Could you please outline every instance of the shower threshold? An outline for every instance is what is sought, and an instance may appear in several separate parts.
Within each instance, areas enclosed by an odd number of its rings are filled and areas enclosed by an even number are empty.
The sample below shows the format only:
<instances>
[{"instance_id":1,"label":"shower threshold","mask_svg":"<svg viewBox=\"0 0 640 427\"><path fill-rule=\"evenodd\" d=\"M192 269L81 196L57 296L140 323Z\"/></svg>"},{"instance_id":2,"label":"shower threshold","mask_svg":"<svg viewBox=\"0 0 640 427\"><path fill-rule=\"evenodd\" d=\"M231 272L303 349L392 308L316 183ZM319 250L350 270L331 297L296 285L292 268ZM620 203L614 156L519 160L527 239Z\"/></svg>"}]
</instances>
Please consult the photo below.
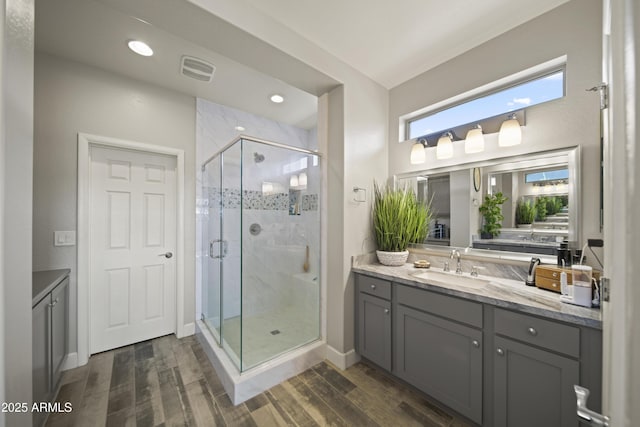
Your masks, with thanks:
<instances>
[{"instance_id":1,"label":"shower threshold","mask_svg":"<svg viewBox=\"0 0 640 427\"><path fill-rule=\"evenodd\" d=\"M219 347L210 331L204 322L200 320L196 321L196 334L223 385L224 388L235 406L304 371L325 359L326 353L326 343L320 339L296 348L248 370L240 373L230 358L223 349Z\"/></svg>"}]
</instances>

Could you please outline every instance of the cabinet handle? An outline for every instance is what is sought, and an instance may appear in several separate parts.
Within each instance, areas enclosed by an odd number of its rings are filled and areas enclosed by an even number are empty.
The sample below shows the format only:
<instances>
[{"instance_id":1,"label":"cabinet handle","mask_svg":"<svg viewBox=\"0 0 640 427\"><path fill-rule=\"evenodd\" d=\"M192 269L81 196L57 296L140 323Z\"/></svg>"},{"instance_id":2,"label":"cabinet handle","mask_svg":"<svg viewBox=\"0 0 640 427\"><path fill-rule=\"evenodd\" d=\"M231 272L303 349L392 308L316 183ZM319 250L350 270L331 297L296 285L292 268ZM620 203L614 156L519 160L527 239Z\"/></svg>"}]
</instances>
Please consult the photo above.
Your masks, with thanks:
<instances>
[{"instance_id":1,"label":"cabinet handle","mask_svg":"<svg viewBox=\"0 0 640 427\"><path fill-rule=\"evenodd\" d=\"M53 308L59 301L59 299L57 298L51 303L47 305L51 308Z\"/></svg>"},{"instance_id":2,"label":"cabinet handle","mask_svg":"<svg viewBox=\"0 0 640 427\"><path fill-rule=\"evenodd\" d=\"M371 287L372 290L375 290L376 289L376 285L372 284Z\"/></svg>"},{"instance_id":3,"label":"cabinet handle","mask_svg":"<svg viewBox=\"0 0 640 427\"><path fill-rule=\"evenodd\" d=\"M503 356L504 354L504 350L502 348L498 348L497 350L497 354L500 356Z\"/></svg>"},{"instance_id":4,"label":"cabinet handle","mask_svg":"<svg viewBox=\"0 0 640 427\"><path fill-rule=\"evenodd\" d=\"M479 341L475 340L473 340L472 343L473 346L477 348L481 347L480 346L480 345Z\"/></svg>"},{"instance_id":5,"label":"cabinet handle","mask_svg":"<svg viewBox=\"0 0 640 427\"><path fill-rule=\"evenodd\" d=\"M384 309L384 313L387 314L389 314L390 310L388 309Z\"/></svg>"},{"instance_id":6,"label":"cabinet handle","mask_svg":"<svg viewBox=\"0 0 640 427\"><path fill-rule=\"evenodd\" d=\"M536 336L537 334L537 330L532 327L529 327L528 329L528 333L532 336Z\"/></svg>"},{"instance_id":7,"label":"cabinet handle","mask_svg":"<svg viewBox=\"0 0 640 427\"><path fill-rule=\"evenodd\" d=\"M557 278L557 276L558 276L556 272L553 272L552 276L553 278Z\"/></svg>"}]
</instances>

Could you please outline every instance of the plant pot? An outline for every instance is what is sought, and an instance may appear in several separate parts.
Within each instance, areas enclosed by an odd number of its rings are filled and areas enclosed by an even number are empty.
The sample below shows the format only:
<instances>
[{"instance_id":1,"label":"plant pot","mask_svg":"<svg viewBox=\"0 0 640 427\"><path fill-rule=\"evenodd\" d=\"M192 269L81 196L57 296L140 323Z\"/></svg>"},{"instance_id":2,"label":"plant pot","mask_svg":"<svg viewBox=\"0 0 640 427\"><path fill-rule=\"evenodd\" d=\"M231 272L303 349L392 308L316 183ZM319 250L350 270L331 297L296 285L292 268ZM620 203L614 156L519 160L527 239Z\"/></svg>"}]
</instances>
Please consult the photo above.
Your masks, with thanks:
<instances>
[{"instance_id":1,"label":"plant pot","mask_svg":"<svg viewBox=\"0 0 640 427\"><path fill-rule=\"evenodd\" d=\"M483 239L493 239L493 235L490 233L481 232L480 236L482 240Z\"/></svg>"},{"instance_id":2,"label":"plant pot","mask_svg":"<svg viewBox=\"0 0 640 427\"><path fill-rule=\"evenodd\" d=\"M516 224L516 228L529 229L533 228L532 227L532 224Z\"/></svg>"},{"instance_id":3,"label":"plant pot","mask_svg":"<svg viewBox=\"0 0 640 427\"><path fill-rule=\"evenodd\" d=\"M395 252L390 252L377 250L376 252L379 262L384 265L391 266L401 266L405 264L409 254L409 251Z\"/></svg>"}]
</instances>

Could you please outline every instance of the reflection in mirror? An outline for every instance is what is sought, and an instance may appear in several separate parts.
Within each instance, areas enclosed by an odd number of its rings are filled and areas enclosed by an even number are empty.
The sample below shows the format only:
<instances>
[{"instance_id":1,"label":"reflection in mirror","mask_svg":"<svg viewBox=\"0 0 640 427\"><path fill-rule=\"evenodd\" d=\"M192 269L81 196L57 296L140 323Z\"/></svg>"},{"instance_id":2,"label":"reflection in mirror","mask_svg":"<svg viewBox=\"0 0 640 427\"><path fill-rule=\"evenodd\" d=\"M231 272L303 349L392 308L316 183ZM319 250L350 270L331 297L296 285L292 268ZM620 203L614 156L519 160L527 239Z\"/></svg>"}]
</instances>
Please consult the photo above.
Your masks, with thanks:
<instances>
[{"instance_id":1,"label":"reflection in mirror","mask_svg":"<svg viewBox=\"0 0 640 427\"><path fill-rule=\"evenodd\" d=\"M554 255L560 241L567 240L571 246L578 247L579 225L579 147L568 149L537 153L444 168L398 175L396 181L398 185L409 185L413 187L421 200L431 201L434 215L425 244L433 244L481 249ZM493 239L481 239L479 231L482 225L482 217L477 210L485 195L501 192L508 198L502 206L503 217L501 233ZM478 191L474 188L473 167L479 167L481 171L481 185Z\"/></svg>"}]
</instances>

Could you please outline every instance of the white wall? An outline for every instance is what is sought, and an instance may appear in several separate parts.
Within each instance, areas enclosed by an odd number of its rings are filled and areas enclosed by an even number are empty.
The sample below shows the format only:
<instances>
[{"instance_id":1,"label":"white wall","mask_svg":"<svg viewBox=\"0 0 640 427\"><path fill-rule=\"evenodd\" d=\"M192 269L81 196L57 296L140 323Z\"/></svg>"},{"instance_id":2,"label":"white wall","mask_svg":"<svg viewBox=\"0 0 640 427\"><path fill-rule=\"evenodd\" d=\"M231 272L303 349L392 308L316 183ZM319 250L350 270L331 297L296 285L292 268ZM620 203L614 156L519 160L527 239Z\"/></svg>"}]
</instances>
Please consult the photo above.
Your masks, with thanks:
<instances>
[{"instance_id":1,"label":"white wall","mask_svg":"<svg viewBox=\"0 0 640 427\"><path fill-rule=\"evenodd\" d=\"M599 226L599 162L600 156L599 121L599 100L598 95L584 90L601 82L601 0L573 0L469 51L392 89L389 96L389 173L393 174L455 164L578 145L582 145L582 242L587 238L601 237ZM433 104L567 54L566 75L566 98L528 108L526 114L526 125L523 129L523 142L520 146L497 148L497 134L486 135L486 152L466 156L462 142L454 143L454 158L450 160L436 160L432 149L428 150L427 165L409 165L411 142L398 143L399 117Z\"/></svg>"},{"instance_id":2,"label":"white wall","mask_svg":"<svg viewBox=\"0 0 640 427\"><path fill-rule=\"evenodd\" d=\"M31 278L31 251L33 119L33 66L34 0L7 0L2 2L2 18L0 22L2 65L2 88L1 97L2 111L0 133L0 186L0 224L2 228L0 232L0 289L0 331L0 402L30 402L32 397L32 327L31 304L32 299ZM31 426L31 413L0 413L0 426Z\"/></svg>"},{"instance_id":3,"label":"white wall","mask_svg":"<svg viewBox=\"0 0 640 427\"><path fill-rule=\"evenodd\" d=\"M185 246L184 301L185 325L195 320L195 246L193 239L195 232L195 173L194 169L195 143L195 98L107 72L95 68L37 52L35 66L35 113L33 255L34 270L70 268L70 352L77 351L77 319L76 246L53 247L53 230L76 230L77 178L77 134L81 132L182 149L185 151Z\"/></svg>"}]
</instances>

